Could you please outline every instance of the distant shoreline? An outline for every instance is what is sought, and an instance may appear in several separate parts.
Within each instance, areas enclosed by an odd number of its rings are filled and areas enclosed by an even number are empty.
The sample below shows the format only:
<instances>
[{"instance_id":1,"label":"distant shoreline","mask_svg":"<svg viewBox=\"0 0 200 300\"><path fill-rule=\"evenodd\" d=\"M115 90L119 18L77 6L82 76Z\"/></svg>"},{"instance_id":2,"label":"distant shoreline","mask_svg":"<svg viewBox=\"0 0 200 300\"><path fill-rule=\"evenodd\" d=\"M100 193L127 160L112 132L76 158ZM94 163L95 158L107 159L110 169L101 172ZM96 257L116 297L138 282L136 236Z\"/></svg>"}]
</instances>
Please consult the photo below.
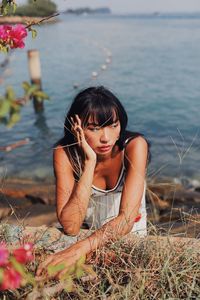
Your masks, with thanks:
<instances>
[{"instance_id":1,"label":"distant shoreline","mask_svg":"<svg viewBox=\"0 0 200 300\"><path fill-rule=\"evenodd\" d=\"M92 13L88 13L87 15L93 16L97 16L97 15L101 16L122 17L128 18L143 19L150 19L148 18L155 19L182 19L186 18L199 19L200 17L200 13L196 13L192 14L188 13L184 14L172 13L137 13L123 14L105 13L107 14L101 13L96 13L98 14ZM26 24L34 21L35 22L37 23L46 17L39 17L19 16L1 16L0 19L0 25L7 24ZM55 17L45 21L41 23L56 23L62 20L57 17ZM64 12L60 12L60 15L70 16L77 16L84 15L84 12L83 14L71 13L70 12L66 13L66 11Z\"/></svg>"},{"instance_id":2,"label":"distant shoreline","mask_svg":"<svg viewBox=\"0 0 200 300\"><path fill-rule=\"evenodd\" d=\"M91 15L95 14L111 14L111 12L110 8L106 7L102 7L93 9L88 7L83 7L79 8L73 9L68 9L62 13L67 14L80 15L89 14L87 15L93 14Z\"/></svg>"},{"instance_id":3,"label":"distant shoreline","mask_svg":"<svg viewBox=\"0 0 200 300\"><path fill-rule=\"evenodd\" d=\"M1 16L0 19L0 24L26 24L34 21L35 22L37 23L41 21L41 20L46 17L37 17L19 16ZM55 23L59 21L57 17L43 21L45 22L42 23Z\"/></svg>"},{"instance_id":4,"label":"distant shoreline","mask_svg":"<svg viewBox=\"0 0 200 300\"><path fill-rule=\"evenodd\" d=\"M200 12L192 13L169 13L157 12L153 12L151 13L112 13L111 15L115 17L129 17L139 19L169 19L167 18L172 19L199 19L200 17Z\"/></svg>"}]
</instances>

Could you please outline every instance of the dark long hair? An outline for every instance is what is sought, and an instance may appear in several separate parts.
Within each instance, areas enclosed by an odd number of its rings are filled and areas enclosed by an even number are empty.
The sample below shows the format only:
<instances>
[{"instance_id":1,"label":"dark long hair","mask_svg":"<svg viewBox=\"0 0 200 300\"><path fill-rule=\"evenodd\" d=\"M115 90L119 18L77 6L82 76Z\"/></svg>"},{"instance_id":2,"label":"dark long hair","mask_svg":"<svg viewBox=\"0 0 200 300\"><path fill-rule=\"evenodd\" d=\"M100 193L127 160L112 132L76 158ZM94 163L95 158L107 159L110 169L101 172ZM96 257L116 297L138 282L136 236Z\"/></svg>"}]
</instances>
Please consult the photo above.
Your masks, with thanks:
<instances>
[{"instance_id":1,"label":"dark long hair","mask_svg":"<svg viewBox=\"0 0 200 300\"><path fill-rule=\"evenodd\" d=\"M142 134L134 132L126 131L126 128L128 120L127 114L123 106L117 97L110 91L102 86L98 87L90 87L78 93L74 99L68 112L65 119L64 128L64 134L63 138L59 140L56 144L56 146L62 146L67 154L72 165L74 171L74 175L77 180L79 179L81 175L84 162L84 154L81 148L77 144L76 138L72 132L71 128L71 124L70 117L74 117L76 113L82 121L82 127L88 126L87 125L89 118L100 126L104 127L116 122L116 116L119 121L121 126L120 136L116 143L121 151L124 147L124 144L127 138L132 137L142 136Z\"/></svg>"}]
</instances>

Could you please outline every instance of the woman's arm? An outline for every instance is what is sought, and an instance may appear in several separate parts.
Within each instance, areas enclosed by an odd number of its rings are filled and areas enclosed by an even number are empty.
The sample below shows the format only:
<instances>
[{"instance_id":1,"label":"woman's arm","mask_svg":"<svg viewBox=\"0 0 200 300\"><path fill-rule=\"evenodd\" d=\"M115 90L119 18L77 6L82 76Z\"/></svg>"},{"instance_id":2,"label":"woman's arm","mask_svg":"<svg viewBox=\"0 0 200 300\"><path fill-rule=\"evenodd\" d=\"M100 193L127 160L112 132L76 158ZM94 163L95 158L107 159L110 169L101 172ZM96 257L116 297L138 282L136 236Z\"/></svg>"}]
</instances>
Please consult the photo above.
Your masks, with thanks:
<instances>
[{"instance_id":1,"label":"woman's arm","mask_svg":"<svg viewBox=\"0 0 200 300\"><path fill-rule=\"evenodd\" d=\"M64 229L65 233L72 235L76 235L78 234L83 221L85 217L90 197L93 177L95 165L95 161L89 160L86 161L84 167L81 178L78 183L75 182L72 168L68 158L65 152L62 148L56 148L54 151L54 156L53 160L54 164L54 171L56 179L56 192L57 214L59 220Z\"/></svg>"},{"instance_id":2,"label":"woman's arm","mask_svg":"<svg viewBox=\"0 0 200 300\"><path fill-rule=\"evenodd\" d=\"M54 151L54 171L56 179L56 192L57 210L58 218L63 227L65 232L70 235L77 235L79 231L85 217L91 193L92 184L96 162L96 154L86 141L83 130L81 125L81 121L77 114L73 117L75 118L71 118L72 130L77 140L77 146L81 147L84 153L85 157L83 171L79 180L78 183L75 183L72 167L68 157L63 149L59 147Z\"/></svg>"}]
</instances>

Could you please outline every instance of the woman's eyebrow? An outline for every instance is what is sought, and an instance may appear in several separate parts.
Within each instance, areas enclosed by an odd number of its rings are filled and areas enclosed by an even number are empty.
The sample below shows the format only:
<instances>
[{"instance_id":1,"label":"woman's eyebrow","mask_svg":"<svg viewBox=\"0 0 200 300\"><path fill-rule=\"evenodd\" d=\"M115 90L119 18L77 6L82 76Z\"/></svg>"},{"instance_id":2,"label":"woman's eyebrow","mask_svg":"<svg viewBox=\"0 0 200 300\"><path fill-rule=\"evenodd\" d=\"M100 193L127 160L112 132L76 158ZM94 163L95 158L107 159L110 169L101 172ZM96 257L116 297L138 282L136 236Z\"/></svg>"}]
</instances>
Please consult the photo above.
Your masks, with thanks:
<instances>
[{"instance_id":1,"label":"woman's eyebrow","mask_svg":"<svg viewBox=\"0 0 200 300\"><path fill-rule=\"evenodd\" d=\"M88 124L87 122L87 126L99 126L99 127L101 126L97 123L93 122L89 122ZM117 123L119 120L120 119L117 119L113 120L113 123ZM106 122L105 121L105 123L106 123Z\"/></svg>"},{"instance_id":2,"label":"woman's eyebrow","mask_svg":"<svg viewBox=\"0 0 200 300\"><path fill-rule=\"evenodd\" d=\"M93 122L89 122L88 124L87 122L87 126L99 126L99 124Z\"/></svg>"}]
</instances>

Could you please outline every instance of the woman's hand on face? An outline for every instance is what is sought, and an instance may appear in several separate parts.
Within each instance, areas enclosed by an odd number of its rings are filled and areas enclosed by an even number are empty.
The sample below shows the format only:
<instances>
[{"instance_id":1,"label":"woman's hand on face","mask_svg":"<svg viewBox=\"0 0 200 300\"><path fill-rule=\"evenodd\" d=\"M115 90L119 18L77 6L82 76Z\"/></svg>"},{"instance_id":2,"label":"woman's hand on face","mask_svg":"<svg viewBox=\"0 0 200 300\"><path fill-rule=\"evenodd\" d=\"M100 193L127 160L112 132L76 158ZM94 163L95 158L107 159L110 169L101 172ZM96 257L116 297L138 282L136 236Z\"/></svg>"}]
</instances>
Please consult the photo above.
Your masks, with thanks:
<instances>
[{"instance_id":1,"label":"woman's hand on face","mask_svg":"<svg viewBox=\"0 0 200 300\"><path fill-rule=\"evenodd\" d=\"M96 154L94 151L87 142L85 138L85 137L82 126L81 121L78 115L74 115L76 116L73 118L71 117L72 130L76 137L79 145L83 150L86 156L86 160L90 160L91 161L96 162Z\"/></svg>"},{"instance_id":2,"label":"woman's hand on face","mask_svg":"<svg viewBox=\"0 0 200 300\"><path fill-rule=\"evenodd\" d=\"M79 259L83 256L83 252L78 248L74 245L64 250L59 252L55 254L50 255L45 261L40 264L37 270L36 275L37 280L40 280L43 276L44 275L49 277L53 277L61 280L63 275L68 272L70 268L76 264ZM53 272L53 274L50 274L47 270L51 268L49 267L56 267L54 266L58 266L60 267L60 271Z\"/></svg>"}]
</instances>

